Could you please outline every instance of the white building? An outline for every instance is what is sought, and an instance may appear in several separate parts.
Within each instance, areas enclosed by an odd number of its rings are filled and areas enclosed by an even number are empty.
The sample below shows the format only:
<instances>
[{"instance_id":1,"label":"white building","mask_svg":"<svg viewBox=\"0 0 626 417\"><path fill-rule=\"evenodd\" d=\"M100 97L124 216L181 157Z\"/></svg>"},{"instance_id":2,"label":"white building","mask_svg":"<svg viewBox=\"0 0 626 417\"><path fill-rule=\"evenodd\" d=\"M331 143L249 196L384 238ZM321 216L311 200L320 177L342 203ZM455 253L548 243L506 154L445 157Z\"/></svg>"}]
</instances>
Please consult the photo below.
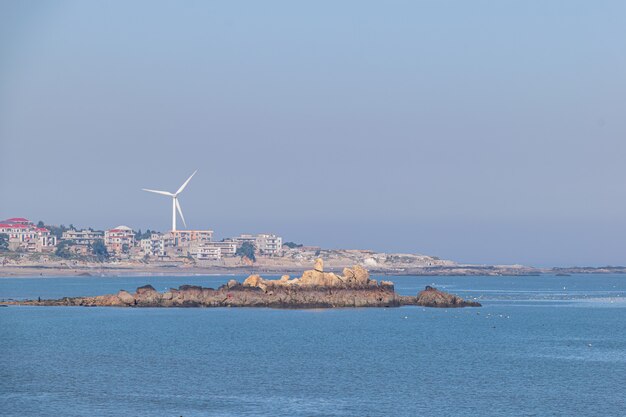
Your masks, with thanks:
<instances>
[{"instance_id":1,"label":"white building","mask_svg":"<svg viewBox=\"0 0 626 417\"><path fill-rule=\"evenodd\" d=\"M69 240L73 241L76 245L84 245L86 246L94 243L100 240L100 241L104 240L104 232L100 231L86 230L69 230L64 232L63 231L62 240Z\"/></svg>"},{"instance_id":2,"label":"white building","mask_svg":"<svg viewBox=\"0 0 626 417\"><path fill-rule=\"evenodd\" d=\"M195 241L190 244L188 252L189 255L198 260L220 260L222 256L220 247L211 244L216 242L209 242Z\"/></svg>"},{"instance_id":3,"label":"white building","mask_svg":"<svg viewBox=\"0 0 626 417\"><path fill-rule=\"evenodd\" d=\"M53 236L48 229L35 226L32 222L24 218L12 218L0 222L0 234L6 234L9 238L9 247L13 250L20 249L35 252L51 251L56 246L57 242L56 236Z\"/></svg>"},{"instance_id":4,"label":"white building","mask_svg":"<svg viewBox=\"0 0 626 417\"><path fill-rule=\"evenodd\" d=\"M274 255L279 253L282 249L282 238L274 234L241 234L240 236L229 239L226 241L235 242L238 248L242 246L246 242L253 244L256 250L262 255Z\"/></svg>"},{"instance_id":5,"label":"white building","mask_svg":"<svg viewBox=\"0 0 626 417\"><path fill-rule=\"evenodd\" d=\"M237 246L237 248L240 248L243 244L244 243L250 243L256 246L256 235L250 234L242 234L240 235L232 238L226 239L226 241L235 242Z\"/></svg>"},{"instance_id":6,"label":"white building","mask_svg":"<svg viewBox=\"0 0 626 417\"><path fill-rule=\"evenodd\" d=\"M237 244L232 241L224 241L220 242L204 242L204 246L211 247L219 248L221 253L221 257L230 257L235 256L237 249Z\"/></svg>"},{"instance_id":7,"label":"white building","mask_svg":"<svg viewBox=\"0 0 626 417\"><path fill-rule=\"evenodd\" d=\"M259 234L256 238L256 248L261 254L272 255L278 254L282 249L282 238L273 234Z\"/></svg>"},{"instance_id":8,"label":"white building","mask_svg":"<svg viewBox=\"0 0 626 417\"><path fill-rule=\"evenodd\" d=\"M192 242L198 241L205 242L210 242L212 239L213 231L209 230L177 230L166 233L166 237L173 240L173 245L178 247L187 245Z\"/></svg>"},{"instance_id":9,"label":"white building","mask_svg":"<svg viewBox=\"0 0 626 417\"><path fill-rule=\"evenodd\" d=\"M140 246L143 252L151 256L165 256L166 252L165 248L166 246L166 240L163 235L157 233L153 233L150 238L140 240Z\"/></svg>"},{"instance_id":10,"label":"white building","mask_svg":"<svg viewBox=\"0 0 626 417\"><path fill-rule=\"evenodd\" d=\"M105 231L104 236L104 242L106 246L108 251L114 253L122 253L125 247L129 249L133 247L135 243L135 237L134 233L132 229L126 226L117 226L116 228Z\"/></svg>"},{"instance_id":11,"label":"white building","mask_svg":"<svg viewBox=\"0 0 626 417\"><path fill-rule=\"evenodd\" d=\"M221 245L211 241L214 232L210 230L177 230L161 234L155 233L148 239L142 239L139 244L143 252L151 256L166 256L173 257L190 255L192 251L199 247L207 246L200 255L200 259L219 259L222 254L209 250L209 247L220 248L224 248L224 251L229 254L232 252L233 256L236 249L235 243L229 244Z\"/></svg>"}]
</instances>

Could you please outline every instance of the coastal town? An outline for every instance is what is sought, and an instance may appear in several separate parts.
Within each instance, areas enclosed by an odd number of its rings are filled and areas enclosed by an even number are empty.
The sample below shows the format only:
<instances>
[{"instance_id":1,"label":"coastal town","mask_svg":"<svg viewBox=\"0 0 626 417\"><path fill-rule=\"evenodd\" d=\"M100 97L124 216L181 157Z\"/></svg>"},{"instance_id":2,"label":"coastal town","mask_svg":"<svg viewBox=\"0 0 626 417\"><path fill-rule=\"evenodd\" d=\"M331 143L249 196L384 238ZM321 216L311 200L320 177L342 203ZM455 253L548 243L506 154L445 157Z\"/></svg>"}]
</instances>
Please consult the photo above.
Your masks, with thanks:
<instances>
[{"instance_id":1,"label":"coastal town","mask_svg":"<svg viewBox=\"0 0 626 417\"><path fill-rule=\"evenodd\" d=\"M107 230L79 229L73 227L57 226L48 227L41 221L36 224L26 218L16 217L0 222L0 237L6 250L18 253L37 253L53 255L62 258L88 260L92 258L103 260L147 260L151 259L170 260L177 258L186 258L201 261L218 261L228 257L235 257L239 254L251 261L255 260L256 256L276 256L282 253L283 241L281 237L274 234L246 234L214 241L212 230L172 230L164 233L148 231L144 233L134 230L128 226L120 225Z\"/></svg>"},{"instance_id":2,"label":"coastal town","mask_svg":"<svg viewBox=\"0 0 626 417\"><path fill-rule=\"evenodd\" d=\"M22 276L36 273L41 276L74 275L111 275L134 274L239 273L262 272L272 274L292 273L308 266L318 258L323 258L329 271L338 271L357 264L366 267L374 273L385 275L504 275L515 276L547 274L563 275L589 273L626 273L626 268L618 266L594 267L561 267L539 268L521 265L494 265L466 264L423 254L378 252L366 249L331 249L285 241L281 236L272 233L246 234L215 240L213 230L172 230L164 232L134 230L130 227L121 225L105 230L49 225L41 221L35 223L25 218L16 217L0 221L0 276Z\"/></svg>"},{"instance_id":3,"label":"coastal town","mask_svg":"<svg viewBox=\"0 0 626 417\"><path fill-rule=\"evenodd\" d=\"M51 274L79 274L127 273L188 271L193 268L198 272L232 272L254 270L279 273L298 270L314 261L318 257L324 258L330 270L338 270L358 263L380 273L410 273L417 268L422 272L444 268L460 268L455 262L418 254L393 254L357 249L327 249L290 242L284 242L282 237L272 233L246 234L215 240L213 230L172 230L164 232L134 230L129 226L119 225L107 230L48 225L41 221L35 222L22 217L13 217L0 222L0 267L4 276L19 275L37 270L38 275Z\"/></svg>"},{"instance_id":4,"label":"coastal town","mask_svg":"<svg viewBox=\"0 0 626 417\"><path fill-rule=\"evenodd\" d=\"M35 223L24 217L14 217L0 222L0 251L8 251L24 254L34 253L47 255L55 257L43 258L44 262L58 258L78 262L101 261L112 261L147 262L151 260L166 261L220 261L225 258L234 258L238 256L245 263L250 264L255 262L256 256L269 257L281 255L283 247L283 238L272 233L246 234L214 241L214 230L178 230L177 225L178 214L186 228L186 223L178 198L198 171L196 169L174 193L143 188L143 191L166 196L172 198L172 225L170 231L163 233L148 230L143 232L124 225L120 225L107 230L96 230L92 228L76 228L71 223L69 227L52 225L47 225L42 221ZM293 243L286 243L288 247L303 247ZM6 265L9 261L4 257L1 265Z\"/></svg>"},{"instance_id":5,"label":"coastal town","mask_svg":"<svg viewBox=\"0 0 626 417\"><path fill-rule=\"evenodd\" d=\"M339 271L352 265L361 265L376 273L391 275L533 275L543 272L538 269L521 265L481 265L463 264L433 256L411 253L389 253L360 249L329 249L287 241L275 233L242 234L217 240L212 229L189 230L177 228L177 217L187 226L178 198L198 171L196 169L175 192L143 188L143 191L171 198L171 230L164 232L151 230L141 231L125 225L119 225L106 230L47 224L40 220L36 223L24 217L13 217L0 222L0 276L13 276L36 273L40 275L101 275L179 273L229 273L260 272L281 274L299 270L318 259L323 259L330 271Z\"/></svg>"},{"instance_id":6,"label":"coastal town","mask_svg":"<svg viewBox=\"0 0 626 417\"><path fill-rule=\"evenodd\" d=\"M35 273L44 276L67 275L88 275L218 273L248 273L252 271L274 274L290 273L306 267L320 257L324 260L329 271L339 271L354 264L362 265L374 273L392 275L535 275L546 271L521 265L481 265L463 264L433 256L412 253L389 253L363 249L331 249L291 242L274 233L246 234L216 240L213 230L171 230L166 232L144 231L121 225L105 230L50 225L15 216L0 222L0 276L21 276Z\"/></svg>"}]
</instances>

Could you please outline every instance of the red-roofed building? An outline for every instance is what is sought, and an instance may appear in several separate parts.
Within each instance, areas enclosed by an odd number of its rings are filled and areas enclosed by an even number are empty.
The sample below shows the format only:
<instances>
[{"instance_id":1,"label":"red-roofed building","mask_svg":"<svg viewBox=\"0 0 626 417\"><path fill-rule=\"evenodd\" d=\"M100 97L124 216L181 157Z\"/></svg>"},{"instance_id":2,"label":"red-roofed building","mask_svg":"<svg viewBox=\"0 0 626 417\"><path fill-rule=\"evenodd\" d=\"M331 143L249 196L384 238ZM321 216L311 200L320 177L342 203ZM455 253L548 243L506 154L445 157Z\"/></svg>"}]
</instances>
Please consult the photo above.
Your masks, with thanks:
<instances>
[{"instance_id":1,"label":"red-roofed building","mask_svg":"<svg viewBox=\"0 0 626 417\"><path fill-rule=\"evenodd\" d=\"M56 237L50 234L49 229L37 227L27 219L23 218L11 218L0 222L0 234L6 234L9 238L9 250L18 250L20 249L32 252L41 252L53 250L56 245L57 241Z\"/></svg>"},{"instance_id":2,"label":"red-roofed building","mask_svg":"<svg viewBox=\"0 0 626 417\"><path fill-rule=\"evenodd\" d=\"M133 247L135 243L135 237L134 233L132 229L126 226L119 226L113 229L105 231L104 238L104 242L109 252L118 254L122 253L125 245L129 249Z\"/></svg>"},{"instance_id":3,"label":"red-roofed building","mask_svg":"<svg viewBox=\"0 0 626 417\"><path fill-rule=\"evenodd\" d=\"M18 224L31 224L31 223L28 219L24 218L11 218L4 221L3 222L3 223Z\"/></svg>"}]
</instances>

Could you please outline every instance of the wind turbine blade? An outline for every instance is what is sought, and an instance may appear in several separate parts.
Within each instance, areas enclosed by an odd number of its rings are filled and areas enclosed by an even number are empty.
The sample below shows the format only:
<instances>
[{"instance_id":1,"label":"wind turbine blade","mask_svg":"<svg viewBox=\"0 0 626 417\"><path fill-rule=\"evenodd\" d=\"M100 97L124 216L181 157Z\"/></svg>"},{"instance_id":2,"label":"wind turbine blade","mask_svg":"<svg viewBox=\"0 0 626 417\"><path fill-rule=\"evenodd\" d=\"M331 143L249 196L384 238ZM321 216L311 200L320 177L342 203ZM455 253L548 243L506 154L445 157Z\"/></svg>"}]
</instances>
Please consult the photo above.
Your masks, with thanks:
<instances>
[{"instance_id":1,"label":"wind turbine blade","mask_svg":"<svg viewBox=\"0 0 626 417\"><path fill-rule=\"evenodd\" d=\"M178 201L178 199L175 199L177 209L180 216L182 220L185 227L187 227L186 224L182 211L180 205Z\"/></svg>"},{"instance_id":2,"label":"wind turbine blade","mask_svg":"<svg viewBox=\"0 0 626 417\"><path fill-rule=\"evenodd\" d=\"M145 191L158 194L164 195L172 197L175 195L169 192L163 191L162 191L147 189L143 189L141 190Z\"/></svg>"},{"instance_id":3,"label":"wind turbine blade","mask_svg":"<svg viewBox=\"0 0 626 417\"><path fill-rule=\"evenodd\" d=\"M198 171L196 170L183 184L178 190L176 193L176 195L182 192L185 188L191 179L195 174Z\"/></svg>"}]
</instances>

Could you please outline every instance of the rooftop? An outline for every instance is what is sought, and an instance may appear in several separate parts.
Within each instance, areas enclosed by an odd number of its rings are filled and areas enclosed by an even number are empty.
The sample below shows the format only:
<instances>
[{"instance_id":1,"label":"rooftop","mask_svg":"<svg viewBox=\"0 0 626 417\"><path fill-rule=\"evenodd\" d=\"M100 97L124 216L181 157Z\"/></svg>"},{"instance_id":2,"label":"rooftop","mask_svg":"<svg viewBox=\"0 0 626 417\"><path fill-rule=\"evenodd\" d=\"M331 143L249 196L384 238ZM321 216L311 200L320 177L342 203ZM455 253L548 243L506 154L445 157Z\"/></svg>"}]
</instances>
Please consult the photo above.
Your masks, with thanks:
<instances>
[{"instance_id":1,"label":"rooftop","mask_svg":"<svg viewBox=\"0 0 626 417\"><path fill-rule=\"evenodd\" d=\"M6 220L5 220L1 223L30 223L30 221L28 219L24 218L11 218Z\"/></svg>"},{"instance_id":2,"label":"rooftop","mask_svg":"<svg viewBox=\"0 0 626 417\"><path fill-rule=\"evenodd\" d=\"M130 227L122 225L118 226L113 229L109 230L110 232L121 231L132 231L132 229Z\"/></svg>"}]
</instances>

